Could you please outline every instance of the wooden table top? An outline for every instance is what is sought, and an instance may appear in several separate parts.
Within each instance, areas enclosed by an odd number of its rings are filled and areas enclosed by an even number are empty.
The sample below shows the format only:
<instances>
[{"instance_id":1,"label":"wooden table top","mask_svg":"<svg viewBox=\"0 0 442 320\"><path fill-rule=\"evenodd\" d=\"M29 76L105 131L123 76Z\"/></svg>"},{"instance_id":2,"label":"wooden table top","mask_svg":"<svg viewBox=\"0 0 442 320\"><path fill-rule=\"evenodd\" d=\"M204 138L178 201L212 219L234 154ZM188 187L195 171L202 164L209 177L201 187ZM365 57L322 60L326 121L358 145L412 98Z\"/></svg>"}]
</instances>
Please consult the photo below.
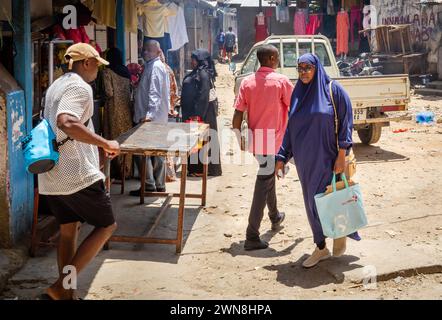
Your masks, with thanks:
<instances>
[{"instance_id":1,"label":"wooden table top","mask_svg":"<svg viewBox=\"0 0 442 320\"><path fill-rule=\"evenodd\" d=\"M121 144L121 153L127 153L150 156L164 156L173 154L178 155L188 155L197 148L200 142L208 139L209 133L209 125L201 123L162 123L146 122L135 127L122 135L116 139Z\"/></svg>"}]
</instances>

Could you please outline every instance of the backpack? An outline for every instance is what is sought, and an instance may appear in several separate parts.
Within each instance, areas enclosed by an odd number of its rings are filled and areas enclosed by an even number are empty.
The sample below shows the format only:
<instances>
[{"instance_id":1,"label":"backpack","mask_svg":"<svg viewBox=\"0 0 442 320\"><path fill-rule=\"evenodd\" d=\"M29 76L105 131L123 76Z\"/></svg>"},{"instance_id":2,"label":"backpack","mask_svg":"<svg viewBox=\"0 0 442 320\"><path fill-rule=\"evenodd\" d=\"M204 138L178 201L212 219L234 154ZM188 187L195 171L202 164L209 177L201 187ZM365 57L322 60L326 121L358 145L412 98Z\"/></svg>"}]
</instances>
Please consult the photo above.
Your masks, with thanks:
<instances>
[{"instance_id":1,"label":"backpack","mask_svg":"<svg viewBox=\"0 0 442 320\"><path fill-rule=\"evenodd\" d=\"M225 33L223 32L219 34L218 33L217 42L220 43L224 43L225 39Z\"/></svg>"},{"instance_id":2,"label":"backpack","mask_svg":"<svg viewBox=\"0 0 442 320\"><path fill-rule=\"evenodd\" d=\"M49 123L46 119L43 119L36 127L31 130L30 134L23 138L21 142L26 171L32 174L41 174L52 170L59 160L59 148L72 139L69 137L57 143L55 134L52 129ZM87 127L89 120L85 124Z\"/></svg>"},{"instance_id":3,"label":"backpack","mask_svg":"<svg viewBox=\"0 0 442 320\"><path fill-rule=\"evenodd\" d=\"M230 32L228 32L225 37L226 44L225 42L226 47L234 47L236 43L236 38L234 34Z\"/></svg>"}]
</instances>

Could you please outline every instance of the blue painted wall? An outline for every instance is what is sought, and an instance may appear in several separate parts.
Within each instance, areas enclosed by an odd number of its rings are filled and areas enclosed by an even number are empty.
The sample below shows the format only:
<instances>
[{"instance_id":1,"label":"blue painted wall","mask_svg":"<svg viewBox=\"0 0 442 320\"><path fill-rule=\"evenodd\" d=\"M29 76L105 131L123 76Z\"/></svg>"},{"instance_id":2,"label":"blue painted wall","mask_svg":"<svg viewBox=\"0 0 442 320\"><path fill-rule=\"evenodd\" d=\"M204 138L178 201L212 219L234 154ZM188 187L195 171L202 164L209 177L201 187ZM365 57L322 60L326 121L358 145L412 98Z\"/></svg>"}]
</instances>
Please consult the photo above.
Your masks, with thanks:
<instances>
[{"instance_id":1,"label":"blue painted wall","mask_svg":"<svg viewBox=\"0 0 442 320\"><path fill-rule=\"evenodd\" d=\"M15 91L8 94L6 99L7 107L6 111L7 117L8 139L8 157L9 179L8 193L10 214L10 230L11 240L13 244L21 241L28 236L31 229L33 214L32 216L33 204L33 177L25 171L21 147L21 140L26 133L27 123L27 118L25 104L25 95L23 91Z\"/></svg>"}]
</instances>

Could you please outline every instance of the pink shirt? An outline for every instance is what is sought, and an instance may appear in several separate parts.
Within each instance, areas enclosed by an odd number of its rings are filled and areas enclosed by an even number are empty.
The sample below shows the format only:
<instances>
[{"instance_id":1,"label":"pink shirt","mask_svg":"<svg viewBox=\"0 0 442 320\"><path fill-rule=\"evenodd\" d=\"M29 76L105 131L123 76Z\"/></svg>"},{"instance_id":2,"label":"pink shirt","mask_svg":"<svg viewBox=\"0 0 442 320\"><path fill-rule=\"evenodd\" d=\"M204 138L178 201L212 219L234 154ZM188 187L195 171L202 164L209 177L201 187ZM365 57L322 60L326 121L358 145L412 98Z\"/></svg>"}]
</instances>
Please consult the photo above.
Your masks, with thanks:
<instances>
[{"instance_id":1,"label":"pink shirt","mask_svg":"<svg viewBox=\"0 0 442 320\"><path fill-rule=\"evenodd\" d=\"M276 154L281 146L287 125L288 119L288 114L293 86L288 77L277 73L272 69L267 67L261 67L256 73L247 77L242 81L234 107L238 111L248 111L248 124L249 128L252 132L252 136L249 135L249 151L255 154L262 155L268 155Z\"/></svg>"}]
</instances>

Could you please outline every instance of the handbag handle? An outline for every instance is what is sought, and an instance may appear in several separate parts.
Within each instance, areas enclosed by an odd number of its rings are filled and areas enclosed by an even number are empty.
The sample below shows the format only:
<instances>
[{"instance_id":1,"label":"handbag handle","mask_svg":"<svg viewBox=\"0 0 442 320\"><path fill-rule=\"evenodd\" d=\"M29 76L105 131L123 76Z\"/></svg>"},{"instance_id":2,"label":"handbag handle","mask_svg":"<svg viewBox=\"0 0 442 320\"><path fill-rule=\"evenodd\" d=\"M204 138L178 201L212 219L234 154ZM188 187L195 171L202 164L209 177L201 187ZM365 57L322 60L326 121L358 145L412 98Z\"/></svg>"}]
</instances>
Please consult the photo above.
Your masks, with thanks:
<instances>
[{"instance_id":1,"label":"handbag handle","mask_svg":"<svg viewBox=\"0 0 442 320\"><path fill-rule=\"evenodd\" d=\"M345 173L341 173L341 178L344 183L346 188L349 188L349 186ZM337 174L333 173L333 174L332 184L333 192L336 192L336 175Z\"/></svg>"},{"instance_id":2,"label":"handbag handle","mask_svg":"<svg viewBox=\"0 0 442 320\"><path fill-rule=\"evenodd\" d=\"M334 110L335 125L336 141L336 142L338 153L340 148L339 147L338 136L339 132L338 128L339 124L338 118L336 104L335 106L334 96L332 90L332 86L333 80L331 80L329 84L329 88L331 100Z\"/></svg>"}]
</instances>

